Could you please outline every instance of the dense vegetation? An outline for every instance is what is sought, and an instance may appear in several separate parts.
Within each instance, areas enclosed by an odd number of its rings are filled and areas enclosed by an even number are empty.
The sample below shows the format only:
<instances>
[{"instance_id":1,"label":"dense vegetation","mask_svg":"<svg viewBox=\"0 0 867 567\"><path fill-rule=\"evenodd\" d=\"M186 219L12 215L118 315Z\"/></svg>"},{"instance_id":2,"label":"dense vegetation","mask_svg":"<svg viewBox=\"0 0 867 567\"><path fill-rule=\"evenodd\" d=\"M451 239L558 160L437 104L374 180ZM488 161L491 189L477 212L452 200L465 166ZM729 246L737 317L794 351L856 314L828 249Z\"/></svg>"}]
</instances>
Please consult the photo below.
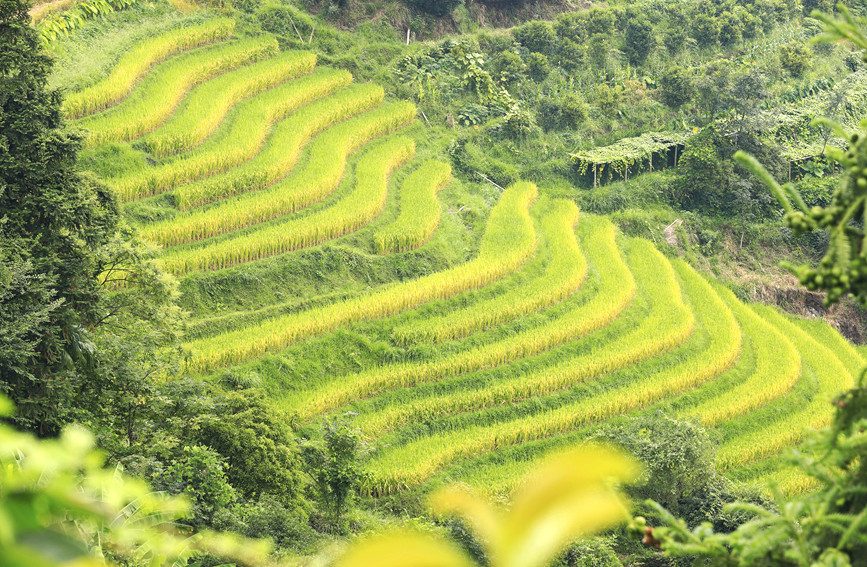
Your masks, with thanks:
<instances>
[{"instance_id":1,"label":"dense vegetation","mask_svg":"<svg viewBox=\"0 0 867 567\"><path fill-rule=\"evenodd\" d=\"M828 400L857 386L864 362L861 352L824 321L799 319L748 300L785 280L775 262L826 259L796 273L807 287L826 291L827 306L849 291L863 302L860 218L864 137L849 137L867 110L867 72L855 23L834 32L855 43L809 43L823 29L810 10L832 5L781 0L600 3L568 10L556 3L490 2L484 9L512 28L484 28L478 2L348 2L184 4L116 2L96 10L76 1L34 11L18 0L0 0L0 387L17 407L8 422L41 437L79 438L77 456L63 462L62 486L78 467L100 477L99 460L86 456L87 439L63 428L76 423L90 428L109 462L160 491L189 499L182 529L205 534L214 529L275 542L274 558L319 553L329 542L390 525L411 525L449 536L481 564L501 564L506 556L473 523L427 515L426 496L457 480L486 495L506 500L542 458L590 438L617 444L643 462L645 479L631 494L661 503L647 517L674 525L644 538L681 554L721 554L719 543L748 546L754 515L788 514L791 495L820 490L811 505L822 506L827 484L852 494L835 503L846 534L858 533L858 481L833 475L861 457L853 445L837 444L831 468L789 466L788 449L818 452L859 428L862 407L836 413ZM219 555L255 563L234 541L186 547L169 538L158 553L109 537L102 512L75 517L89 546L106 536L108 559L130 565L206 552L203 564L219 564ZM669 560L620 533L571 545L554 564L627 564ZM45 458L37 441L3 429L0 445L26 444L35 463ZM833 425L838 436L807 442L807 429ZM112 505L144 498L141 487L117 493ZM842 553L864 543L848 534L836 547ZM8 476L31 499L28 476ZM820 529L813 552L831 545ZM771 270L755 295L747 287ZM830 240L808 230L831 226ZM812 122L823 115L841 126ZM35 531L38 519L15 529Z\"/></svg>"}]
</instances>

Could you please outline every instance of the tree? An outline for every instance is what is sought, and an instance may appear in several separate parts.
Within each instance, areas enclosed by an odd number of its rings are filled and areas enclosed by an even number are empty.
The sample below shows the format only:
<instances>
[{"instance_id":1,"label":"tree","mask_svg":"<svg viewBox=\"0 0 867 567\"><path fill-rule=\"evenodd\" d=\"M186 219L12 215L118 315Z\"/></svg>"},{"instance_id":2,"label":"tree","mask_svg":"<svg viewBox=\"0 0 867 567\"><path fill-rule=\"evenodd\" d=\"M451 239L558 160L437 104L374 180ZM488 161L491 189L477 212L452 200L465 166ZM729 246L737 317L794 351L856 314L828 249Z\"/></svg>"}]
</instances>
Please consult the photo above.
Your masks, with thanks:
<instances>
[{"instance_id":1,"label":"tree","mask_svg":"<svg viewBox=\"0 0 867 567\"><path fill-rule=\"evenodd\" d=\"M0 334L5 335L8 328L29 346L15 357L0 359L1 389L19 405L14 423L43 435L57 435L62 424L71 419L73 398L77 388L93 375L95 365L92 329L102 319L97 304L102 266L97 253L111 238L119 222L118 204L111 193L77 170L76 161L82 138L64 128L58 92L46 89L51 60L42 52L39 35L30 24L27 4L20 0L1 0L0 5L0 159L0 237L4 242L6 262L10 262L9 247L14 243L18 257L5 268L20 274L23 267L29 279L40 284L32 291L16 286L6 288L5 313L24 312L35 301L40 301L42 315L30 318L31 328L20 329L21 320L0 319ZM20 354L30 352L23 365Z\"/></svg>"},{"instance_id":2,"label":"tree","mask_svg":"<svg viewBox=\"0 0 867 567\"><path fill-rule=\"evenodd\" d=\"M700 45L704 47L708 47L717 43L719 35L719 23L716 18L708 14L702 13L696 15L692 21L690 34L696 41Z\"/></svg>"},{"instance_id":3,"label":"tree","mask_svg":"<svg viewBox=\"0 0 867 567\"><path fill-rule=\"evenodd\" d=\"M321 444L308 444L304 447L303 455L314 480L314 484L320 500L328 512L333 527L339 527L347 507L350 503L357 484L361 476L361 472L358 461L358 455L361 445L360 431L352 426L350 422L344 419L325 421L322 426L323 439Z\"/></svg>"},{"instance_id":4,"label":"tree","mask_svg":"<svg viewBox=\"0 0 867 567\"><path fill-rule=\"evenodd\" d=\"M667 68L659 79L659 98L667 105L673 108L678 108L687 103L691 99L693 90L692 81L689 71L681 66L675 64Z\"/></svg>"},{"instance_id":5,"label":"tree","mask_svg":"<svg viewBox=\"0 0 867 567\"><path fill-rule=\"evenodd\" d=\"M550 22L544 21L534 20L515 28L514 33L515 38L519 43L530 51L547 55L551 54L554 50L556 45L557 37L553 27Z\"/></svg>"},{"instance_id":6,"label":"tree","mask_svg":"<svg viewBox=\"0 0 867 567\"><path fill-rule=\"evenodd\" d=\"M811 62L811 52L806 46L796 41L779 46L779 59L781 67L791 75L795 77L799 77L803 75L809 67Z\"/></svg>"},{"instance_id":7,"label":"tree","mask_svg":"<svg viewBox=\"0 0 867 567\"><path fill-rule=\"evenodd\" d=\"M45 89L51 61L42 53L40 40L21 0L0 0L0 105L0 293L4 301L0 313L0 335L7 348L0 347L0 391L7 393L19 406L14 423L45 436L56 435L64 424L77 419L96 428L102 445L116 454L123 438L128 447L135 439L139 409L149 398L154 383L177 370L179 355L177 341L181 320L175 281L155 267L153 251L144 247L122 219L114 192L78 170L77 160L82 137L66 129L61 115L59 94Z\"/></svg>"},{"instance_id":8,"label":"tree","mask_svg":"<svg viewBox=\"0 0 867 567\"><path fill-rule=\"evenodd\" d=\"M634 65L642 65L654 46L653 28L645 16L632 12L628 14L628 20L625 30L625 41L624 50L630 63Z\"/></svg>"}]
</instances>

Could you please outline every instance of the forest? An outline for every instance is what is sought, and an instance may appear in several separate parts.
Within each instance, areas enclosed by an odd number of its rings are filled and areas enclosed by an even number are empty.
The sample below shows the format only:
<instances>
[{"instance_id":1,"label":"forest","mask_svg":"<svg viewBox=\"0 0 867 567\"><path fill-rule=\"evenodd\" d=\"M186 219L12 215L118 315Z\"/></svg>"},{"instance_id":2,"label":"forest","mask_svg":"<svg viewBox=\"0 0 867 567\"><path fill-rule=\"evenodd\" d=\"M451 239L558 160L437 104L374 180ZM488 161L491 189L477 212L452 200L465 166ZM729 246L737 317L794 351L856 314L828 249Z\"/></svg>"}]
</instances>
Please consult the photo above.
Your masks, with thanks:
<instances>
[{"instance_id":1,"label":"forest","mask_svg":"<svg viewBox=\"0 0 867 567\"><path fill-rule=\"evenodd\" d=\"M0 567L284 566L395 567L867 566L867 56L867 4L860 0L683 0L0 0Z\"/></svg>"}]
</instances>

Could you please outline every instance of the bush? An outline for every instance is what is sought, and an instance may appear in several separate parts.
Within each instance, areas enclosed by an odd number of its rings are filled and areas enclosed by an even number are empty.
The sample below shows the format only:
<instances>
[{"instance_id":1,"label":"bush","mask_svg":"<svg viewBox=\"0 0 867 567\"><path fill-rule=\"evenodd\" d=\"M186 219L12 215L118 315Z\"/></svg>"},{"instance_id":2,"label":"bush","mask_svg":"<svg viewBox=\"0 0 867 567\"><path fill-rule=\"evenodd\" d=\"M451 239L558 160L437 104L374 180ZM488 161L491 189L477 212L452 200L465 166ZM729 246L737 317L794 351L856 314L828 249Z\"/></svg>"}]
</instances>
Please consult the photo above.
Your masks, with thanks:
<instances>
[{"instance_id":1,"label":"bush","mask_svg":"<svg viewBox=\"0 0 867 567\"><path fill-rule=\"evenodd\" d=\"M550 22L537 20L528 22L514 29L514 37L521 45L530 51L545 54L551 54L556 47L557 37L553 27Z\"/></svg>"},{"instance_id":2,"label":"bush","mask_svg":"<svg viewBox=\"0 0 867 567\"><path fill-rule=\"evenodd\" d=\"M259 9L256 15L259 23L263 30L279 36L294 38L300 35L305 38L310 34L314 27L311 19L304 13L290 6L273 4L269 4Z\"/></svg>"},{"instance_id":3,"label":"bush","mask_svg":"<svg viewBox=\"0 0 867 567\"><path fill-rule=\"evenodd\" d=\"M719 23L717 19L707 14L699 14L693 19L690 34L700 46L708 47L717 43L719 35Z\"/></svg>"},{"instance_id":4,"label":"bush","mask_svg":"<svg viewBox=\"0 0 867 567\"><path fill-rule=\"evenodd\" d=\"M666 69L664 73L659 80L659 97L662 102L673 108L678 108L689 101L692 95L693 89L691 77L688 70L678 65L672 65Z\"/></svg>"},{"instance_id":5,"label":"bush","mask_svg":"<svg viewBox=\"0 0 867 567\"><path fill-rule=\"evenodd\" d=\"M742 24L738 17L727 11L721 14L717 19L719 23L718 38L719 42L725 46L729 46L741 40L742 34Z\"/></svg>"},{"instance_id":6,"label":"bush","mask_svg":"<svg viewBox=\"0 0 867 567\"><path fill-rule=\"evenodd\" d=\"M809 67L811 62L811 51L804 45L795 41L780 46L779 51L779 58L781 67L794 77L799 77L803 75Z\"/></svg>"},{"instance_id":7,"label":"bush","mask_svg":"<svg viewBox=\"0 0 867 567\"><path fill-rule=\"evenodd\" d=\"M619 86L612 87L604 83L596 86L594 90L594 102L606 116L614 116L619 110L623 93L623 88Z\"/></svg>"},{"instance_id":8,"label":"bush","mask_svg":"<svg viewBox=\"0 0 867 567\"><path fill-rule=\"evenodd\" d=\"M503 51L498 56L494 62L494 75L496 80L500 83L506 85L510 85L520 80L525 74L527 70L527 66L519 55L512 51Z\"/></svg>"},{"instance_id":9,"label":"bush","mask_svg":"<svg viewBox=\"0 0 867 567\"><path fill-rule=\"evenodd\" d=\"M560 112L563 124L568 128L575 129L586 120L588 112L588 106L578 93L568 93L563 98L560 108Z\"/></svg>"},{"instance_id":10,"label":"bush","mask_svg":"<svg viewBox=\"0 0 867 567\"><path fill-rule=\"evenodd\" d=\"M540 83L550 74L550 66L548 57L542 53L534 52L528 56L526 63L528 73L533 80Z\"/></svg>"},{"instance_id":11,"label":"bush","mask_svg":"<svg viewBox=\"0 0 867 567\"><path fill-rule=\"evenodd\" d=\"M654 42L653 29L649 21L643 16L636 14L630 17L626 25L625 34L625 43L624 50L630 63L634 65L638 65L643 64L650 52L654 46Z\"/></svg>"},{"instance_id":12,"label":"bush","mask_svg":"<svg viewBox=\"0 0 867 567\"><path fill-rule=\"evenodd\" d=\"M516 138L525 138L531 133L535 125L531 113L526 109L515 104L507 113L504 120L504 131L509 137Z\"/></svg>"}]
</instances>

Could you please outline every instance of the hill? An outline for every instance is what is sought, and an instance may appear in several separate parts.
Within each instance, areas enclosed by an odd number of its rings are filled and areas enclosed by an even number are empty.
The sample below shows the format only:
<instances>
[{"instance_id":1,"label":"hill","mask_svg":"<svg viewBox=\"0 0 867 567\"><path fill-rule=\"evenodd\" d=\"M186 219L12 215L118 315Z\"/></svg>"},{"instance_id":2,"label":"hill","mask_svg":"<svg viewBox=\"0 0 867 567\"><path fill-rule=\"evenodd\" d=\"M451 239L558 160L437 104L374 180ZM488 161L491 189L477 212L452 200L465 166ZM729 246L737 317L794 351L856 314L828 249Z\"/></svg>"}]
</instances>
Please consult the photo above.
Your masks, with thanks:
<instances>
[{"instance_id":1,"label":"hill","mask_svg":"<svg viewBox=\"0 0 867 567\"><path fill-rule=\"evenodd\" d=\"M87 135L81 161L113 189L141 238L155 247L161 269L180 280L180 305L189 313L183 374L227 391L261 389L301 436L314 437L321 422L349 416L369 446L359 490L375 506L420 495L455 479L503 498L541 457L636 417L664 415L701 424L718 444L716 467L731 479L764 486L772 479L790 493L811 489L809 481L785 464L783 452L832 419L829 398L851 387L865 362L862 352L821 319L800 319L750 300L751 276L782 258L812 258L824 243L794 238L776 225L777 209L759 186L728 162L735 149L751 147L824 203L837 173L823 157L824 146L843 142L809 120L831 109L848 125L867 108L864 70L858 67L839 80L849 49L840 47L813 59L815 74L794 78L780 70L780 46L801 45L814 31L797 6L746 2L708 15L713 25L738 17L737 37L637 54L641 30L668 39L674 19L635 14L636 4L596 6L508 30L479 31L407 47L387 25L337 21L318 19L289 4L184 11L157 1L119 9L47 44L58 62L53 84L67 90L63 111ZM689 76L686 100L671 105L679 75ZM660 229L685 219L668 245ZM686 3L684 18L695 21L703 3ZM762 78L752 69L774 63L777 77ZM634 35L623 44L613 42L621 29ZM755 295L780 282L776 271ZM580 52L561 52L570 40Z\"/></svg>"}]
</instances>

